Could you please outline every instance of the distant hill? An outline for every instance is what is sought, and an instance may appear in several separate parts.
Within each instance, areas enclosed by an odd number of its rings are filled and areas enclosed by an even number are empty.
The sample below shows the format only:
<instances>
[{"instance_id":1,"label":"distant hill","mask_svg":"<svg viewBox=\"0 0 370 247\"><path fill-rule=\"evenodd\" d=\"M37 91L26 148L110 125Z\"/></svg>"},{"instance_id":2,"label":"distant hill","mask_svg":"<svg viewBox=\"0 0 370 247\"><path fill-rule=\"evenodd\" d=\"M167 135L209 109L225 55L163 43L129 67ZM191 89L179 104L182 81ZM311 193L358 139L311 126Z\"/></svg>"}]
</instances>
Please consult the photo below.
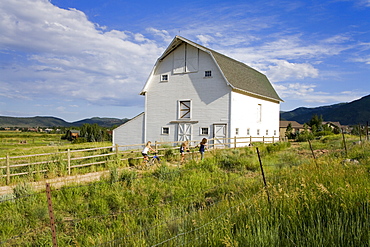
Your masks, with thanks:
<instances>
[{"instance_id":1,"label":"distant hill","mask_svg":"<svg viewBox=\"0 0 370 247\"><path fill-rule=\"evenodd\" d=\"M39 116L33 117L14 117L0 116L0 127L77 127L81 126L86 123L91 124L97 124L103 127L111 127L115 125L120 125L130 120L126 118L123 119L111 118L102 118L96 117L73 122L67 122L62 119L54 117L43 117Z\"/></svg>"},{"instance_id":2,"label":"distant hill","mask_svg":"<svg viewBox=\"0 0 370 247\"><path fill-rule=\"evenodd\" d=\"M334 105L310 108L301 107L291 111L287 112L281 112L280 115L281 120L287 120L296 121L302 124L308 122L315 113L319 116L322 115L324 121L339 121L342 125L347 125L366 124L367 121L370 122L370 95L369 95L357 100L347 103L334 104Z\"/></svg>"}]
</instances>

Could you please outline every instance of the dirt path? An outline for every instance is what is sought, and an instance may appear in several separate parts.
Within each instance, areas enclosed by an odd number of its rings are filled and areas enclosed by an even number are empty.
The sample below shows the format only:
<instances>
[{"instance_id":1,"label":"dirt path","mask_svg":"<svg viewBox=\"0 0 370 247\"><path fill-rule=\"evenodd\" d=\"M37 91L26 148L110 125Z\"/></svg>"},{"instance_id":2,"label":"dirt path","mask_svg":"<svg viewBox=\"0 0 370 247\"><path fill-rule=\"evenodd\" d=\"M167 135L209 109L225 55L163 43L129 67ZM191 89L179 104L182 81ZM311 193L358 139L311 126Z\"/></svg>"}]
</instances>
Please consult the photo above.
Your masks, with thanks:
<instances>
[{"instance_id":1,"label":"dirt path","mask_svg":"<svg viewBox=\"0 0 370 247\"><path fill-rule=\"evenodd\" d=\"M78 184L91 182L100 180L101 177L106 175L109 174L109 171L100 171L102 172L98 172L78 175L62 177L50 179L48 179L36 182L32 182L26 183L35 191L41 191L45 189L46 185L46 183L49 183L52 187L53 188L60 188L63 186L70 184ZM4 186L0 187L0 195L10 194L13 193L13 189L17 186L15 185L11 185L9 186Z\"/></svg>"}]
</instances>

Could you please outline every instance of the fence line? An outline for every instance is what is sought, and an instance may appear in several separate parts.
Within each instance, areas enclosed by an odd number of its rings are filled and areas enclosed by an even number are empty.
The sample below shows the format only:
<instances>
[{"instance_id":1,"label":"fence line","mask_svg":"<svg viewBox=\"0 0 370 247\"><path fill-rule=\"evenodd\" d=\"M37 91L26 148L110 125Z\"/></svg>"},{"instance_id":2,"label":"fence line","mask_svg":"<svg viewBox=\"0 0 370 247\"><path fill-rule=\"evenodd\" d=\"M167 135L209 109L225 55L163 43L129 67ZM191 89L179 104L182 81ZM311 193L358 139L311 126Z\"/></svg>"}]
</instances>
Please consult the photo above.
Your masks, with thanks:
<instances>
[{"instance_id":1,"label":"fence line","mask_svg":"<svg viewBox=\"0 0 370 247\"><path fill-rule=\"evenodd\" d=\"M77 168L105 164L111 161L117 160L120 161L129 161L129 159L141 159L141 147L146 144L119 145L117 144L112 146L84 149L63 151L51 153L35 154L16 156L12 156L0 157L0 177L6 177L6 184L10 184L11 177L41 173L47 173L53 169L65 171L70 175L73 168ZM280 140L279 137L264 137L254 137L250 136L246 137L235 137L231 138L225 138L209 139L209 147L214 149L227 148L235 148L250 145L254 142L273 143ZM156 150L160 151L165 151L170 149L175 150L181 142L177 141L173 142L160 142L156 141L154 145ZM201 141L194 140L189 141L195 145ZM127 149L131 147L131 151ZM166 146L162 148L161 146Z\"/></svg>"}]
</instances>

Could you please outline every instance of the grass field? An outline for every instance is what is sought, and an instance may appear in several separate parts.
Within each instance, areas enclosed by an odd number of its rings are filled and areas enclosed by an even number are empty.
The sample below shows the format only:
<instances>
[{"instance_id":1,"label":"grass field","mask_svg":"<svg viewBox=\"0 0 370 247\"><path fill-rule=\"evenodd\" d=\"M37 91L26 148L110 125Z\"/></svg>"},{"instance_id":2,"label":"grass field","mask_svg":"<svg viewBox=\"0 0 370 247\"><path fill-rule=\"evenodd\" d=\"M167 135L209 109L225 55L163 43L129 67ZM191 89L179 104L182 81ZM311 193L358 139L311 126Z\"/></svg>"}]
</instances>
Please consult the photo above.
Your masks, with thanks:
<instances>
[{"instance_id":1,"label":"grass field","mask_svg":"<svg viewBox=\"0 0 370 247\"><path fill-rule=\"evenodd\" d=\"M74 149L81 149L95 147L99 147L110 146L113 144L110 142L100 142L76 144L71 144L71 142L66 140L61 140L62 134L52 134L36 132L29 132L7 131L0 131L0 157L5 157L7 154L11 156L22 155L45 153L58 152L60 149L65 150L69 148Z\"/></svg>"},{"instance_id":2,"label":"grass field","mask_svg":"<svg viewBox=\"0 0 370 247\"><path fill-rule=\"evenodd\" d=\"M208 153L204 161L188 160L186 164L180 166L164 161L160 167L144 171L124 167L128 164L113 163L110 169L110 175L97 182L84 185L67 186L60 189L52 189L52 194L58 246L370 246L370 240L370 147L370 143L352 144L359 138L347 136L348 145L344 148L342 136L336 135L311 142L312 152L309 143L277 143L268 145L258 144L252 147L213 151ZM0 200L0 222L0 246L52 246L52 241L45 192L35 192L25 183L20 183L14 190L14 194L3 196ZM268 187L264 187L259 162L256 151L257 146L259 151Z\"/></svg>"}]
</instances>

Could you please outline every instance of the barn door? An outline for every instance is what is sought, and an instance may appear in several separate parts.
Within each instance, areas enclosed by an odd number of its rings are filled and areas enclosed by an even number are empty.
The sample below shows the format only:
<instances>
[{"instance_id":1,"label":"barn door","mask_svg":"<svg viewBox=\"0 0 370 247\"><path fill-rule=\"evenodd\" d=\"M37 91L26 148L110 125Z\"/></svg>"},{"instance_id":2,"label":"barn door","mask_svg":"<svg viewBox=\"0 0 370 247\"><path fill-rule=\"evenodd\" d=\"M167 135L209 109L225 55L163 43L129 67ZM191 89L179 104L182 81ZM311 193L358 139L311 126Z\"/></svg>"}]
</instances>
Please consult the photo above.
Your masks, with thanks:
<instances>
[{"instance_id":1,"label":"barn door","mask_svg":"<svg viewBox=\"0 0 370 247\"><path fill-rule=\"evenodd\" d=\"M178 141L190 141L191 139L192 129L192 125L189 123L179 123L178 126Z\"/></svg>"},{"instance_id":2,"label":"barn door","mask_svg":"<svg viewBox=\"0 0 370 247\"><path fill-rule=\"evenodd\" d=\"M217 148L223 148L225 147L226 139L223 138L226 138L226 124L214 124L214 147Z\"/></svg>"}]
</instances>

